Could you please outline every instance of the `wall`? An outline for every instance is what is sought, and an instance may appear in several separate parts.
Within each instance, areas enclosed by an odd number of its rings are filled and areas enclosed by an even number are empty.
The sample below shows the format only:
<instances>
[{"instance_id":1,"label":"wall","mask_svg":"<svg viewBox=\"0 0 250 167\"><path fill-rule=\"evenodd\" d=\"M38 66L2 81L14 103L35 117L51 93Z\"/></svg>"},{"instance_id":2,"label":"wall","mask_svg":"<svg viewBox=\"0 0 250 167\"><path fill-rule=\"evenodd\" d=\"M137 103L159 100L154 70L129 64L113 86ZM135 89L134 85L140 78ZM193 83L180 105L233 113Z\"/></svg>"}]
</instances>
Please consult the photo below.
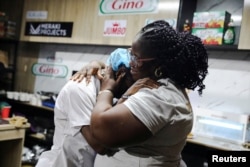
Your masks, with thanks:
<instances>
[{"instance_id":1,"label":"wall","mask_svg":"<svg viewBox=\"0 0 250 167\"><path fill-rule=\"evenodd\" d=\"M190 92L190 97L194 107L199 107L214 110L246 112L250 112L250 106L249 102L250 98L250 51L209 51L209 74L205 81L206 87L204 93L200 98L196 92ZM40 91L39 88L35 88L36 78L31 71L32 65L37 62L37 55L42 56L54 56L57 52L64 53L68 53L70 59L71 53L81 53L89 56L83 56L81 60L75 62L75 70L77 70L86 63L94 59L97 59L105 61L108 55L117 47L115 46L97 46L87 45L83 46L77 45L66 45L29 43L22 43L20 56L18 59L17 79L19 82L16 82L16 88L19 90L32 92L34 91ZM38 82L44 82L49 78L45 77ZM50 79L56 84L58 84L55 78ZM53 91L58 91L61 87L60 85ZM49 85L47 91L51 91ZM26 72L23 68L27 68ZM65 83L68 78L65 78ZM26 82L20 82L24 80Z\"/></svg>"},{"instance_id":2,"label":"wall","mask_svg":"<svg viewBox=\"0 0 250 167\"><path fill-rule=\"evenodd\" d=\"M24 0L24 7L22 20L21 37L22 41L67 43L82 44L95 44L118 45L129 45L134 35L139 29L140 27L144 26L147 19L177 19L179 3L179 0L162 0L155 4L153 3L158 1L133 1L136 2L142 2L148 8L135 12L136 7L131 7L126 10L121 9L116 11L116 13L109 14L111 6L102 5L104 6L99 6L99 4L109 4L114 1L102 1L98 0L42 0L38 1L30 0ZM73 22L73 26L72 37L68 38L64 37L47 37L24 35L26 22ZM125 29L125 34L117 35L116 36L104 34L105 25L109 20L112 23L108 27L112 29L117 29L114 27ZM26 15L28 11L43 11L47 12L47 18L43 19L35 18L27 18ZM130 1L117 1L116 6L129 4ZM103 9L108 9L107 14L100 14ZM111 26L116 23L119 26ZM39 27L35 27L35 29L39 29ZM150 9L150 11L145 12L145 11Z\"/></svg>"},{"instance_id":3,"label":"wall","mask_svg":"<svg viewBox=\"0 0 250 167\"><path fill-rule=\"evenodd\" d=\"M194 107L203 108L214 110L219 110L231 112L246 112L250 113L250 106L249 102L250 98L250 50L243 51L227 50L213 51L209 50L209 74L205 81L206 87L203 94L200 98L197 93L193 92L189 94ZM80 68L79 61L83 64L95 58L98 58L102 60L106 59L108 54L113 50L120 46L82 45L77 45L69 44L71 45L44 43L28 43L22 42L20 46L19 52L17 72L17 81L15 86L16 90L28 91L31 92L39 90L39 88L35 87L36 82L36 78L31 71L32 65L37 62L38 57L55 56L58 52L68 54L70 60L70 53L79 53L83 54L83 58L76 63L76 67ZM237 3L233 0L212 0L208 5L208 1L203 0L199 0L197 11L206 10L218 10L225 5L224 3L230 1L232 5L225 8L234 16L240 16L242 9L242 3ZM57 81L53 78L50 79L57 85ZM237 22L241 23L241 17ZM56 91L60 89L59 85ZM67 78L63 81L66 82ZM41 79L39 82L43 82ZM47 78L43 81L47 80Z\"/></svg>"},{"instance_id":4,"label":"wall","mask_svg":"<svg viewBox=\"0 0 250 167\"><path fill-rule=\"evenodd\" d=\"M73 70L78 70L85 64L92 60L100 60L105 61L108 55L115 49L120 46L109 46L87 45L57 44L31 43L21 42L18 53L17 66L16 78L17 82L15 84L15 90L20 91L30 92L43 91L47 91L58 92L61 88L71 76ZM75 55L79 55L76 61L72 62L72 68L69 68L68 75L64 78L56 78L52 76L48 77L44 76L36 76L32 71L33 65L39 62L39 58L43 59L54 58L56 59L56 56L64 56L62 63L54 62L48 62L48 64L60 65L64 65L64 64L69 62ZM45 82L53 82L53 85L49 85ZM38 82L40 82L41 88L37 87ZM43 85L48 85L47 87Z\"/></svg>"},{"instance_id":5,"label":"wall","mask_svg":"<svg viewBox=\"0 0 250 167\"><path fill-rule=\"evenodd\" d=\"M195 92L191 91L189 95L193 105L193 107L198 109L201 108L217 111L233 112L242 113L250 113L250 59L250 51L246 52L226 51L222 51L218 52L212 51L214 52L209 52L209 74L205 80L206 88L202 96L200 96Z\"/></svg>"}]
</instances>

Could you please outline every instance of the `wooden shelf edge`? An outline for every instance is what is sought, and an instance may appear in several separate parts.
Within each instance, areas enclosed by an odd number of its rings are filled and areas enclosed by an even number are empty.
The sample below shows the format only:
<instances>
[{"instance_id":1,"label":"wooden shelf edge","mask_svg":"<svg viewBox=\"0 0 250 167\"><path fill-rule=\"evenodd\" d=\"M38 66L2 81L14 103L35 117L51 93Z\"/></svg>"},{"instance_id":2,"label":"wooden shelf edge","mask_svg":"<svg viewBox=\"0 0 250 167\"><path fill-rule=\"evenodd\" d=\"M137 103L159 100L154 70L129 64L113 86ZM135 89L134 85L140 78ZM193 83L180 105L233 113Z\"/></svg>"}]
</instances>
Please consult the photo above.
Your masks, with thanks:
<instances>
[{"instance_id":1,"label":"wooden shelf edge","mask_svg":"<svg viewBox=\"0 0 250 167\"><path fill-rule=\"evenodd\" d=\"M205 45L206 49L209 51L241 51L238 49L238 45Z\"/></svg>"}]
</instances>

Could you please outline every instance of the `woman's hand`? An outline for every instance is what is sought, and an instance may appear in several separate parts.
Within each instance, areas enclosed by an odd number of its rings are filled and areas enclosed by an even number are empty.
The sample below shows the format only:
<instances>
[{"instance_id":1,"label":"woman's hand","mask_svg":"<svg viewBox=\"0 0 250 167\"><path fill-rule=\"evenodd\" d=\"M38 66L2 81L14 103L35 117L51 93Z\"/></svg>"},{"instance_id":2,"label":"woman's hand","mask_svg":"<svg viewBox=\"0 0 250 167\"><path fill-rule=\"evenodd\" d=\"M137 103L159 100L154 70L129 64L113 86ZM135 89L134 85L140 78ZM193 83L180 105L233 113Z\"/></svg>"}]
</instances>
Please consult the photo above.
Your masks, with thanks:
<instances>
[{"instance_id":1,"label":"woman's hand","mask_svg":"<svg viewBox=\"0 0 250 167\"><path fill-rule=\"evenodd\" d=\"M111 92L117 91L114 89L116 89L118 82L119 84L120 79L116 80L115 79L115 73L112 69L111 67L107 66L105 70L105 74L102 79L101 90L108 90L106 89L113 91Z\"/></svg>"},{"instance_id":2,"label":"woman's hand","mask_svg":"<svg viewBox=\"0 0 250 167\"><path fill-rule=\"evenodd\" d=\"M95 61L93 61L91 62L85 66L70 78L70 80L71 80L75 81L80 82L85 78L86 78L86 82L89 83L90 81L90 79L92 75L96 75L98 78L99 79L103 79L103 75L102 77L104 71L105 65L103 62Z\"/></svg>"},{"instance_id":3,"label":"woman's hand","mask_svg":"<svg viewBox=\"0 0 250 167\"><path fill-rule=\"evenodd\" d=\"M117 104L123 103L123 102L127 100L128 97L134 94L140 90L142 88L147 88L154 89L152 88L157 88L161 85L159 83L149 78L143 78L138 80L128 89L127 90L118 101Z\"/></svg>"}]
</instances>

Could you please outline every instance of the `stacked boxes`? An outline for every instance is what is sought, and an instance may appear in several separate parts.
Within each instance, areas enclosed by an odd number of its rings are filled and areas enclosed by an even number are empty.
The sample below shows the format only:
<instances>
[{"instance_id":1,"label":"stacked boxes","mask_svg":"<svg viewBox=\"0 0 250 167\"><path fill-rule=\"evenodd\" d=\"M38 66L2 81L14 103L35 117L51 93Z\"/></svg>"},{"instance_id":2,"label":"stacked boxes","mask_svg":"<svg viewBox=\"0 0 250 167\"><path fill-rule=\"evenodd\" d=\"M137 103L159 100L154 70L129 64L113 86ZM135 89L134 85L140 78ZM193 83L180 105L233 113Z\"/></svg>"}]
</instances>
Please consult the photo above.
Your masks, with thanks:
<instances>
[{"instance_id":1,"label":"stacked boxes","mask_svg":"<svg viewBox=\"0 0 250 167\"><path fill-rule=\"evenodd\" d=\"M224 33L227 28L228 24L229 23L231 18L231 14L226 11L211 11L209 12L195 12L193 18L192 30L192 34L197 36L201 38L204 44L209 45L219 45L223 44L223 37Z\"/></svg>"},{"instance_id":2,"label":"stacked boxes","mask_svg":"<svg viewBox=\"0 0 250 167\"><path fill-rule=\"evenodd\" d=\"M0 11L0 37L3 37L5 32L4 23L6 19L6 17L5 13Z\"/></svg>"},{"instance_id":3,"label":"stacked boxes","mask_svg":"<svg viewBox=\"0 0 250 167\"><path fill-rule=\"evenodd\" d=\"M0 12L0 37L13 38L15 38L16 34L16 22L15 22L8 20L8 17L4 14L6 13Z\"/></svg>"},{"instance_id":4,"label":"stacked boxes","mask_svg":"<svg viewBox=\"0 0 250 167\"><path fill-rule=\"evenodd\" d=\"M5 37L10 38L15 38L16 36L16 22L10 21L6 21L5 24Z\"/></svg>"}]
</instances>

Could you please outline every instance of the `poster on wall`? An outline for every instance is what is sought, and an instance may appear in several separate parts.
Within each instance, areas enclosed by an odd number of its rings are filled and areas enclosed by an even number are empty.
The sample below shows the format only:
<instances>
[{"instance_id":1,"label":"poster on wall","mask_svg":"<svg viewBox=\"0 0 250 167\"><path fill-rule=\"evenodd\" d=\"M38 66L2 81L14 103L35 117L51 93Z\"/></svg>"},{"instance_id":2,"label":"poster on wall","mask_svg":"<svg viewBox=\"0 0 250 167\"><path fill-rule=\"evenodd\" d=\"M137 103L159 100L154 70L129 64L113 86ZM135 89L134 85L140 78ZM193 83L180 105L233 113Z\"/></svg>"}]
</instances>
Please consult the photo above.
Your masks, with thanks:
<instances>
[{"instance_id":1,"label":"poster on wall","mask_svg":"<svg viewBox=\"0 0 250 167\"><path fill-rule=\"evenodd\" d=\"M25 31L25 35L28 36L39 36L56 37L70 37L72 36L73 22L26 22Z\"/></svg>"}]
</instances>

